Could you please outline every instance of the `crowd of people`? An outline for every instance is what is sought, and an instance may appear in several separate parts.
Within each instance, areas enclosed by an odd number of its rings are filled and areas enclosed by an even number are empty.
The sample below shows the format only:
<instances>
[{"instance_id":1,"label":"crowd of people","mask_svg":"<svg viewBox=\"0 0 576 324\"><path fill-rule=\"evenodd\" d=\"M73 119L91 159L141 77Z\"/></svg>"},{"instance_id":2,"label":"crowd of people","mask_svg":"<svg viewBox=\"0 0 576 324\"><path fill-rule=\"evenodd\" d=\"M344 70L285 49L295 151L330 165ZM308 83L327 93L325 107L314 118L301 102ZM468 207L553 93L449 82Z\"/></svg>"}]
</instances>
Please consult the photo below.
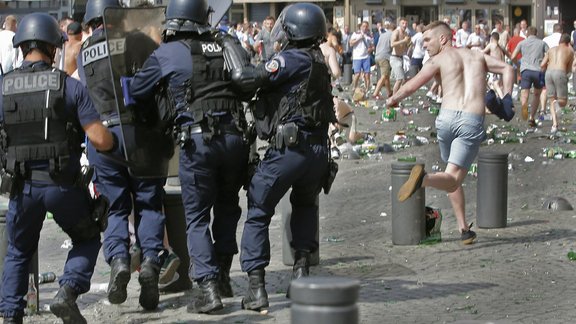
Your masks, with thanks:
<instances>
[{"instance_id":1,"label":"crowd of people","mask_svg":"<svg viewBox=\"0 0 576 324\"><path fill-rule=\"evenodd\" d=\"M105 8L122 8L118 0L88 0L83 23L64 17L59 23L47 14L35 13L23 17L19 25L15 16L7 16L0 37L0 58L2 66L2 126L4 133L2 188L12 201L6 217L10 243L4 265L1 308L5 323L23 323L28 265L37 246L44 215L48 210L73 242L50 311L68 323L86 323L75 302L80 294L87 292L101 244L106 262L111 266L108 299L114 305L126 301L128 283L134 269L139 269L140 305L148 311L158 308L159 288L178 279L174 272L180 262L169 245L162 206L166 176L160 172L138 177L135 164L147 170L154 166L145 161L124 161L137 144L125 134L149 132L139 128L145 108L168 88L167 100L175 116L169 121L175 131L160 133L174 146L179 143L179 175L187 228L188 251L191 258L189 277L201 288L201 297L188 305L190 313L211 313L224 308L221 298L234 296L229 275L234 256L240 252L241 269L248 274L248 290L241 307L261 312L269 307L264 270L271 260L268 227L276 205L289 190L293 213L291 225L294 260L292 280L309 275L310 255L318 248L317 233L318 193L328 192L337 170L329 149L344 142L354 143L367 135L357 131L353 108L332 94L332 87L344 92L341 82L345 63L352 64L354 100L385 99L388 109L424 85L433 82L427 95L442 106L436 124L442 159L447 163L446 171L429 174L417 164L397 195L400 202L410 198L421 187L429 186L448 192L464 245L474 242L476 235L466 221L463 181L484 137L485 92L492 87L501 99L490 108L511 113L514 83L520 84L521 115L533 128L540 104L544 113L549 100L553 134L559 128L556 111L568 103L567 75L574 70L574 38L562 33L562 26L556 23L553 34L543 39L523 20L511 30L496 20L492 31L478 23L471 32L467 20L452 30L448 18L428 24L414 22L409 26L407 18L377 22L374 31L365 20L353 31L328 24L321 8L308 2L287 6L277 18L266 17L261 26L247 21L230 24L225 15L216 27L208 25L210 9L205 0L171 1L166 10L163 35L139 32L125 34L126 53L138 49L140 61L126 62L111 69L107 53L100 52L107 40L103 17ZM94 215L94 203L81 183L80 154L84 134L95 190L105 200L106 227ZM270 144L263 160L250 161L250 140L255 135L248 130L243 102L258 95L253 107L257 135ZM248 207L240 247L235 236L241 213L238 194L242 186L247 187ZM121 67L129 77L121 96L113 86ZM18 136L29 131L32 138Z\"/></svg>"}]
</instances>

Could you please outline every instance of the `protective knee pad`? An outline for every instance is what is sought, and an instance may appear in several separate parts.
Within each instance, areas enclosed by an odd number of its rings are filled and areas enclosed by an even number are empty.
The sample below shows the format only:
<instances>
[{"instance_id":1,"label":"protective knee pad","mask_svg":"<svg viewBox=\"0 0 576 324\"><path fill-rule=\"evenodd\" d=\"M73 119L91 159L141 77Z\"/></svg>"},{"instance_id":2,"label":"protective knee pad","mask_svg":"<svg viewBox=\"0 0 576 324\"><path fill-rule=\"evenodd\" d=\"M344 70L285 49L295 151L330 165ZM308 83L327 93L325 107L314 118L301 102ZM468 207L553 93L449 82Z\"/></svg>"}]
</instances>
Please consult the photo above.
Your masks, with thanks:
<instances>
[{"instance_id":1,"label":"protective knee pad","mask_svg":"<svg viewBox=\"0 0 576 324\"><path fill-rule=\"evenodd\" d=\"M68 234L71 239L73 244L81 242L90 240L100 236L100 228L96 222L92 219L88 217L82 217L75 226L64 231Z\"/></svg>"}]
</instances>

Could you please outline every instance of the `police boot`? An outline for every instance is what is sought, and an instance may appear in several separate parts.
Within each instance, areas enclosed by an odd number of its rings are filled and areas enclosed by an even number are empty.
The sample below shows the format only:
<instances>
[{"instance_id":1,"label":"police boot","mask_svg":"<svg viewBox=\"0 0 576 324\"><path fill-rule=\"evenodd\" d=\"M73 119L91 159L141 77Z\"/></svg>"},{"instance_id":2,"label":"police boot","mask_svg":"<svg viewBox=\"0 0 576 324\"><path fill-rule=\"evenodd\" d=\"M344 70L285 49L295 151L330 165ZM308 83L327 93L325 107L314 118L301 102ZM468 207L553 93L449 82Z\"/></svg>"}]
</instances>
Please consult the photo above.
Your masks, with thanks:
<instances>
[{"instance_id":1,"label":"police boot","mask_svg":"<svg viewBox=\"0 0 576 324\"><path fill-rule=\"evenodd\" d=\"M158 285L160 269L160 265L155 263L151 258L145 257L142 263L141 262L140 272L138 280L140 284L141 288L139 299L140 305L146 310L152 310L156 309L159 303L159 290Z\"/></svg>"},{"instance_id":2,"label":"police boot","mask_svg":"<svg viewBox=\"0 0 576 324\"><path fill-rule=\"evenodd\" d=\"M230 271L233 259L233 255L219 255L218 258L219 269L218 284L218 289L220 297L233 297L233 291L230 282Z\"/></svg>"},{"instance_id":3,"label":"police boot","mask_svg":"<svg viewBox=\"0 0 576 324\"><path fill-rule=\"evenodd\" d=\"M204 280L198 283L199 286L202 292L202 298L195 300L192 304L188 305L187 310L190 313L208 313L223 309L223 305L218 291L218 281L215 279L211 279L207 280Z\"/></svg>"},{"instance_id":4,"label":"police boot","mask_svg":"<svg viewBox=\"0 0 576 324\"><path fill-rule=\"evenodd\" d=\"M266 270L262 269L251 270L248 274L249 278L249 287L247 295L243 298L242 303L242 309L246 309L250 310L259 311L269 308L268 296L265 287L265 271Z\"/></svg>"},{"instance_id":5,"label":"police boot","mask_svg":"<svg viewBox=\"0 0 576 324\"><path fill-rule=\"evenodd\" d=\"M16 315L12 317L4 317L3 322L5 324L23 324L23 316L21 315Z\"/></svg>"},{"instance_id":6,"label":"police boot","mask_svg":"<svg viewBox=\"0 0 576 324\"><path fill-rule=\"evenodd\" d=\"M293 269L291 277L291 281L303 277L309 277L310 256L310 252L301 250L296 250L294 257L295 261L294 262ZM290 299L290 289L288 286L286 297Z\"/></svg>"},{"instance_id":7,"label":"police boot","mask_svg":"<svg viewBox=\"0 0 576 324\"><path fill-rule=\"evenodd\" d=\"M86 319L82 316L76 303L78 295L72 288L64 284L59 290L50 305L50 311L56 316L62 319L64 324L83 324L87 323Z\"/></svg>"},{"instance_id":8,"label":"police boot","mask_svg":"<svg viewBox=\"0 0 576 324\"><path fill-rule=\"evenodd\" d=\"M127 292L126 288L130 279L130 269L129 260L126 258L118 257L114 257L110 264L111 268L110 279L108 289L108 299L111 304L120 304L124 302L127 298Z\"/></svg>"}]
</instances>

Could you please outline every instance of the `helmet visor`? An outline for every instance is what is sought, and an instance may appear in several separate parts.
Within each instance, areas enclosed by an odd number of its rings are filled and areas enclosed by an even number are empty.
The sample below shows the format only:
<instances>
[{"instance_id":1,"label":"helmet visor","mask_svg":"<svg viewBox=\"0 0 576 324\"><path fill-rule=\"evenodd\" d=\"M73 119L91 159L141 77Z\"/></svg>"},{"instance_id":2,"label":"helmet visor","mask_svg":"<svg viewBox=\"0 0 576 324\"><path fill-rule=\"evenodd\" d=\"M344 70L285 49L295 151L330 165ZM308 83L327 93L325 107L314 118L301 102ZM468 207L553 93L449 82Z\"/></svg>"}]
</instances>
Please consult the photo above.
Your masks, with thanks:
<instances>
[{"instance_id":1,"label":"helmet visor","mask_svg":"<svg viewBox=\"0 0 576 324\"><path fill-rule=\"evenodd\" d=\"M287 9L291 6L288 6L283 9L275 23L270 33L270 37L271 41L276 42L277 42L282 45L284 45L288 43L288 39L284 29L284 20Z\"/></svg>"}]
</instances>

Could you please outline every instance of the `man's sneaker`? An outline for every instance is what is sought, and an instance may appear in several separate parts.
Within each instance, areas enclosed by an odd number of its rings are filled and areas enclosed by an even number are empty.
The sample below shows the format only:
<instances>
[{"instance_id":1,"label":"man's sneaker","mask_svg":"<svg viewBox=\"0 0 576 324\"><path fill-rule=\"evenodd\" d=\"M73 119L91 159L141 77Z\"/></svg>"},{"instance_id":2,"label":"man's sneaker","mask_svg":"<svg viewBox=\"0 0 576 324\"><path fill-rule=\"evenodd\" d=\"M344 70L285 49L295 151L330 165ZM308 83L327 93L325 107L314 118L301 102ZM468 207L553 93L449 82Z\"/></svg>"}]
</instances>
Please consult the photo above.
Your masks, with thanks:
<instances>
[{"instance_id":1,"label":"man's sneaker","mask_svg":"<svg viewBox=\"0 0 576 324\"><path fill-rule=\"evenodd\" d=\"M529 126L532 128L538 127L537 126L537 125L534 119L530 119L528 122Z\"/></svg>"},{"instance_id":2,"label":"man's sneaker","mask_svg":"<svg viewBox=\"0 0 576 324\"><path fill-rule=\"evenodd\" d=\"M558 131L558 128L556 126L552 126L551 129L550 133L553 135Z\"/></svg>"},{"instance_id":3,"label":"man's sneaker","mask_svg":"<svg viewBox=\"0 0 576 324\"><path fill-rule=\"evenodd\" d=\"M340 150L336 147L332 147L331 152L331 157L334 159L339 159L341 155L340 152Z\"/></svg>"},{"instance_id":4,"label":"man's sneaker","mask_svg":"<svg viewBox=\"0 0 576 324\"><path fill-rule=\"evenodd\" d=\"M426 94L426 98L427 96L430 100L435 101L437 100L437 96L433 93L430 91L429 90Z\"/></svg>"},{"instance_id":5,"label":"man's sneaker","mask_svg":"<svg viewBox=\"0 0 576 324\"><path fill-rule=\"evenodd\" d=\"M159 279L159 285L166 285L169 283L174 282L174 277L177 272L179 266L181 262L178 256L172 251L168 255L162 266L160 270Z\"/></svg>"},{"instance_id":6,"label":"man's sneaker","mask_svg":"<svg viewBox=\"0 0 576 324\"><path fill-rule=\"evenodd\" d=\"M422 182L424 177L426 173L422 164L415 164L412 169L409 178L402 186L399 190L397 196L398 199L401 203L409 198L422 186Z\"/></svg>"},{"instance_id":7,"label":"man's sneaker","mask_svg":"<svg viewBox=\"0 0 576 324\"><path fill-rule=\"evenodd\" d=\"M477 237L475 232L471 230L473 223L471 223L468 230L461 233L461 242L466 245L471 244L473 243L476 238Z\"/></svg>"},{"instance_id":8,"label":"man's sneaker","mask_svg":"<svg viewBox=\"0 0 576 324\"><path fill-rule=\"evenodd\" d=\"M158 289L159 287L160 292L165 292L168 287L175 282L179 280L179 273L177 272L175 272L174 275L171 280L163 284L160 284L159 282Z\"/></svg>"}]
</instances>

